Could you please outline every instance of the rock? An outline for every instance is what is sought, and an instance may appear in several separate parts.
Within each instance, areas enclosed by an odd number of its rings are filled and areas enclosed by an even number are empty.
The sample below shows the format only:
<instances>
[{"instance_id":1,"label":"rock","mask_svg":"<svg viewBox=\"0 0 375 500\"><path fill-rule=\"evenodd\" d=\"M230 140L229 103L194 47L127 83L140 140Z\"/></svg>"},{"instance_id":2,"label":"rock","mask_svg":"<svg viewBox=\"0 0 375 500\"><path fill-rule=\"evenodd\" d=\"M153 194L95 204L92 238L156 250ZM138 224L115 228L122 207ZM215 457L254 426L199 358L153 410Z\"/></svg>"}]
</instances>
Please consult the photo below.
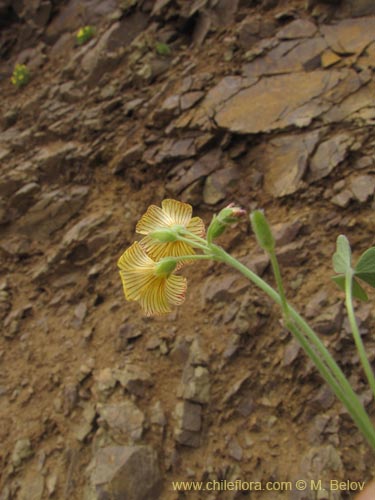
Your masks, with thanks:
<instances>
[{"instance_id":1,"label":"rock","mask_svg":"<svg viewBox=\"0 0 375 500\"><path fill-rule=\"evenodd\" d=\"M343 319L343 311L342 304L343 303L339 302L328 307L321 313L317 316L313 322L313 328L319 333L329 335L340 331Z\"/></svg>"},{"instance_id":2,"label":"rock","mask_svg":"<svg viewBox=\"0 0 375 500\"><path fill-rule=\"evenodd\" d=\"M109 446L100 449L97 451L93 461L93 471L91 475L91 483L96 494L95 499L97 500L107 498L133 500L159 500L161 494L162 482L156 452L149 446Z\"/></svg>"},{"instance_id":3,"label":"rock","mask_svg":"<svg viewBox=\"0 0 375 500\"><path fill-rule=\"evenodd\" d=\"M234 273L220 276L213 276L207 279L202 288L201 294L202 296L202 301L205 305L208 302L224 302L229 301L235 296L245 290L248 286L248 282L244 278L236 276Z\"/></svg>"},{"instance_id":4,"label":"rock","mask_svg":"<svg viewBox=\"0 0 375 500\"><path fill-rule=\"evenodd\" d=\"M76 328L80 328L87 314L87 304L83 302L82 302L76 306L74 310L74 315L73 324Z\"/></svg>"},{"instance_id":5,"label":"rock","mask_svg":"<svg viewBox=\"0 0 375 500\"><path fill-rule=\"evenodd\" d=\"M302 73L294 73L283 75L278 75L271 78L262 79L258 82L242 90L227 100L221 108L215 113L215 120L218 126L230 130L235 133L246 134L253 134L280 129L293 125L300 127L309 125L313 119L329 108L328 104L323 99L317 100L315 98L333 89L340 82L340 73L333 70L329 73L317 70L306 75ZM285 94L285 88L294 88L295 92Z\"/></svg>"},{"instance_id":6,"label":"rock","mask_svg":"<svg viewBox=\"0 0 375 500\"><path fill-rule=\"evenodd\" d=\"M23 439L19 439L16 443L13 450L11 458L12 464L17 467L25 460L31 457L34 453L32 449L30 440L27 438Z\"/></svg>"},{"instance_id":7,"label":"rock","mask_svg":"<svg viewBox=\"0 0 375 500\"><path fill-rule=\"evenodd\" d=\"M290 40L281 42L263 57L257 58L244 66L243 71L244 75L250 78L259 77L265 75L274 75L316 69L320 67L320 58L322 53L327 49L327 45L323 37L316 37L305 40Z\"/></svg>"},{"instance_id":8,"label":"rock","mask_svg":"<svg viewBox=\"0 0 375 500\"><path fill-rule=\"evenodd\" d=\"M341 57L334 52L329 49L325 51L324 51L321 56L321 64L323 68L328 68L332 66L341 60Z\"/></svg>"},{"instance_id":9,"label":"rock","mask_svg":"<svg viewBox=\"0 0 375 500\"><path fill-rule=\"evenodd\" d=\"M97 409L100 416L100 423L101 425L105 424L114 440L120 443L125 443L139 441L142 436L145 417L143 413L139 410L135 404L130 401L125 401L121 403L104 405L99 405Z\"/></svg>"},{"instance_id":10,"label":"rock","mask_svg":"<svg viewBox=\"0 0 375 500\"><path fill-rule=\"evenodd\" d=\"M207 177L204 187L203 194L203 198L204 202L210 205L214 205L225 198L230 190L235 188L240 177L240 170L236 167L229 167L222 169L218 170L213 174Z\"/></svg>"},{"instance_id":11,"label":"rock","mask_svg":"<svg viewBox=\"0 0 375 500\"><path fill-rule=\"evenodd\" d=\"M299 472L295 479L303 479L308 481L317 477L322 481L322 488L328 491L332 500L339 500L341 494L337 491L330 491L330 481L335 474L339 478L343 472L343 465L339 455L334 446L330 445L320 446L321 447L316 446L311 448L301 459ZM306 496L306 491L300 492L293 490L292 495L293 500L312 500L316 497L315 492L311 491Z\"/></svg>"},{"instance_id":12,"label":"rock","mask_svg":"<svg viewBox=\"0 0 375 500\"><path fill-rule=\"evenodd\" d=\"M372 34L375 30L375 17L366 17L359 19L346 19L331 25L322 25L320 30L328 44L334 52L345 55L352 54L360 54L373 40Z\"/></svg>"},{"instance_id":13,"label":"rock","mask_svg":"<svg viewBox=\"0 0 375 500\"><path fill-rule=\"evenodd\" d=\"M207 176L217 169L219 168L220 163L221 153L219 149L214 149L203 156L193 164L186 170L180 166L176 172L173 178L167 185L168 189L177 194L178 194L189 186L193 185L197 181Z\"/></svg>"},{"instance_id":14,"label":"rock","mask_svg":"<svg viewBox=\"0 0 375 500\"><path fill-rule=\"evenodd\" d=\"M119 351L126 349L129 345L131 343L143 335L143 330L140 328L127 322L126 322L120 326L118 334L118 338L116 340L116 349Z\"/></svg>"},{"instance_id":15,"label":"rock","mask_svg":"<svg viewBox=\"0 0 375 500\"><path fill-rule=\"evenodd\" d=\"M336 195L331 198L331 202L336 205L342 208L346 208L348 206L350 202L353 198L353 194L349 189L345 189Z\"/></svg>"},{"instance_id":16,"label":"rock","mask_svg":"<svg viewBox=\"0 0 375 500\"><path fill-rule=\"evenodd\" d=\"M181 397L192 402L204 404L209 402L210 392L210 378L208 369L201 366L194 367L188 366L184 369L182 380L182 390Z\"/></svg>"},{"instance_id":17,"label":"rock","mask_svg":"<svg viewBox=\"0 0 375 500\"><path fill-rule=\"evenodd\" d=\"M190 346L189 359L188 358L189 365L194 366L192 367L199 366L208 366L209 362L209 354L202 344L201 338L198 336L196 336Z\"/></svg>"},{"instance_id":18,"label":"rock","mask_svg":"<svg viewBox=\"0 0 375 500\"><path fill-rule=\"evenodd\" d=\"M285 26L285 27L278 31L277 36L280 39L292 39L312 37L317 31L316 25L310 21L303 19L296 19Z\"/></svg>"},{"instance_id":19,"label":"rock","mask_svg":"<svg viewBox=\"0 0 375 500\"><path fill-rule=\"evenodd\" d=\"M53 473L49 475L48 475L46 479L46 485L47 491L49 496L53 496L54 492L55 493L58 481L58 477L57 474Z\"/></svg>"},{"instance_id":20,"label":"rock","mask_svg":"<svg viewBox=\"0 0 375 500\"><path fill-rule=\"evenodd\" d=\"M114 388L117 382L114 376L111 368L104 368L99 373L94 376L95 381L95 385L94 390L97 394L103 398L107 398L110 393Z\"/></svg>"},{"instance_id":21,"label":"rock","mask_svg":"<svg viewBox=\"0 0 375 500\"><path fill-rule=\"evenodd\" d=\"M140 161L145 150L144 145L139 144L130 148L124 152L115 157L115 160L111 162L112 170L113 174L118 174L122 172L128 168L133 166L139 161ZM119 147L121 150L121 146L125 146L122 143Z\"/></svg>"},{"instance_id":22,"label":"rock","mask_svg":"<svg viewBox=\"0 0 375 500\"><path fill-rule=\"evenodd\" d=\"M260 276L262 276L266 270L270 263L270 259L268 255L264 253L258 255L249 254L246 258L241 259L241 262L251 269L253 271Z\"/></svg>"},{"instance_id":23,"label":"rock","mask_svg":"<svg viewBox=\"0 0 375 500\"><path fill-rule=\"evenodd\" d=\"M174 432L176 441L180 444L191 447L199 447L201 438L200 434L202 423L202 408L199 404L195 404L187 401L177 403L175 410L176 421L177 420Z\"/></svg>"},{"instance_id":24,"label":"rock","mask_svg":"<svg viewBox=\"0 0 375 500\"><path fill-rule=\"evenodd\" d=\"M241 461L243 456L243 450L238 440L239 439L233 438L229 441L228 446L228 456L236 460L237 461Z\"/></svg>"},{"instance_id":25,"label":"rock","mask_svg":"<svg viewBox=\"0 0 375 500\"><path fill-rule=\"evenodd\" d=\"M195 156L196 152L193 138L185 138L176 140L172 139L168 139L164 141L160 150L155 158L156 163L163 163L164 161L177 160L188 158Z\"/></svg>"},{"instance_id":26,"label":"rock","mask_svg":"<svg viewBox=\"0 0 375 500\"><path fill-rule=\"evenodd\" d=\"M372 96L375 89L375 84L372 82L365 85L357 91L349 91L349 88L343 84L341 89L345 89L345 92L339 94L343 95L343 100L337 106L333 106L323 117L324 122L329 123L337 122L348 123L357 121L372 124L374 119L374 114L371 108L372 104ZM358 85L364 85L359 82L352 80L353 88Z\"/></svg>"},{"instance_id":27,"label":"rock","mask_svg":"<svg viewBox=\"0 0 375 500\"><path fill-rule=\"evenodd\" d=\"M302 264L306 261L308 253L307 252L303 241L297 241L283 246L277 253L278 260L281 265L290 266L297 266Z\"/></svg>"},{"instance_id":28,"label":"rock","mask_svg":"<svg viewBox=\"0 0 375 500\"><path fill-rule=\"evenodd\" d=\"M150 409L151 416L150 417L150 423L153 424L163 427L166 425L167 421L166 417L161 405L160 401L157 401Z\"/></svg>"},{"instance_id":29,"label":"rock","mask_svg":"<svg viewBox=\"0 0 375 500\"><path fill-rule=\"evenodd\" d=\"M205 94L204 92L200 91L191 91L193 92L188 92L184 94L181 98L181 110L184 111L191 108L201 100Z\"/></svg>"},{"instance_id":30,"label":"rock","mask_svg":"<svg viewBox=\"0 0 375 500\"><path fill-rule=\"evenodd\" d=\"M321 289L314 294L306 304L305 313L306 318L310 319L316 317L321 311L323 307L327 305L328 301L328 295L326 291Z\"/></svg>"},{"instance_id":31,"label":"rock","mask_svg":"<svg viewBox=\"0 0 375 500\"><path fill-rule=\"evenodd\" d=\"M328 410L335 402L335 396L330 389L325 383L319 390L318 392L311 401L312 405L316 406L317 410L319 412L323 410L324 411Z\"/></svg>"},{"instance_id":32,"label":"rock","mask_svg":"<svg viewBox=\"0 0 375 500\"><path fill-rule=\"evenodd\" d=\"M302 349L299 343L294 339L292 339L286 346L284 352L283 362L283 366L290 366L298 356Z\"/></svg>"},{"instance_id":33,"label":"rock","mask_svg":"<svg viewBox=\"0 0 375 500\"><path fill-rule=\"evenodd\" d=\"M31 478L27 477L23 482L21 490L19 494L19 500L41 500L43 496L43 493L45 485L45 481L43 475L34 470Z\"/></svg>"},{"instance_id":34,"label":"rock","mask_svg":"<svg viewBox=\"0 0 375 500\"><path fill-rule=\"evenodd\" d=\"M297 219L290 222L282 223L278 223L272 226L272 232L277 246L281 246L288 243L292 242L296 237L304 225Z\"/></svg>"},{"instance_id":35,"label":"rock","mask_svg":"<svg viewBox=\"0 0 375 500\"><path fill-rule=\"evenodd\" d=\"M152 386L152 379L150 374L145 370L135 365L127 365L124 370L116 369L113 370L113 375L117 381L118 380L122 387L126 389L130 393L140 397L144 396L147 389Z\"/></svg>"},{"instance_id":36,"label":"rock","mask_svg":"<svg viewBox=\"0 0 375 500\"><path fill-rule=\"evenodd\" d=\"M64 415L67 416L72 412L77 405L79 400L78 389L78 384L70 382L65 384L63 391L63 407Z\"/></svg>"},{"instance_id":37,"label":"rock","mask_svg":"<svg viewBox=\"0 0 375 500\"><path fill-rule=\"evenodd\" d=\"M347 2L350 7L350 14L353 16L359 16L374 15L375 13L375 5L372 0L348 0L348 2Z\"/></svg>"},{"instance_id":38,"label":"rock","mask_svg":"<svg viewBox=\"0 0 375 500\"><path fill-rule=\"evenodd\" d=\"M17 221L17 225L22 232L34 239L41 239L50 235L65 225L66 222L81 209L88 195L89 188L85 186L76 186L74 187L62 190L58 189L42 194L37 202L28 211L28 212Z\"/></svg>"},{"instance_id":39,"label":"rock","mask_svg":"<svg viewBox=\"0 0 375 500\"><path fill-rule=\"evenodd\" d=\"M73 154L77 154L79 147L75 142L68 142L64 143L60 142L55 143L52 143L40 149L34 160L37 167L40 173L40 178L44 180L55 180L62 171L63 168L66 168L66 159Z\"/></svg>"},{"instance_id":40,"label":"rock","mask_svg":"<svg viewBox=\"0 0 375 500\"><path fill-rule=\"evenodd\" d=\"M29 162L24 162L16 168L8 173L4 173L1 178L0 183L0 196L4 197L5 199L10 197L14 193L18 190L22 188L28 182L36 182L37 178L34 166Z\"/></svg>"},{"instance_id":41,"label":"rock","mask_svg":"<svg viewBox=\"0 0 375 500\"><path fill-rule=\"evenodd\" d=\"M26 211L35 201L35 196L40 190L40 185L35 182L31 182L26 184L15 192L9 201L9 207L16 209L18 213L22 213Z\"/></svg>"},{"instance_id":42,"label":"rock","mask_svg":"<svg viewBox=\"0 0 375 500\"><path fill-rule=\"evenodd\" d=\"M97 232L98 228L104 224L111 217L109 212L98 215L94 213L80 220L65 233L59 246L49 258L48 263L50 267L65 258L73 262L83 262L88 259L104 245L108 244L114 237L114 233L110 233L103 231Z\"/></svg>"},{"instance_id":43,"label":"rock","mask_svg":"<svg viewBox=\"0 0 375 500\"><path fill-rule=\"evenodd\" d=\"M348 153L350 148L354 141L352 136L346 133L342 133L334 136L331 138L319 144L319 145L311 160L309 172L307 177L309 182L313 182L327 176L344 160Z\"/></svg>"},{"instance_id":44,"label":"rock","mask_svg":"<svg viewBox=\"0 0 375 500\"><path fill-rule=\"evenodd\" d=\"M375 175L360 175L362 176L355 177L351 180L350 184L350 188L355 198L361 203L363 203L367 201L369 197L373 195L375 190Z\"/></svg>"},{"instance_id":45,"label":"rock","mask_svg":"<svg viewBox=\"0 0 375 500\"><path fill-rule=\"evenodd\" d=\"M316 146L320 135L319 130L295 136L287 135L281 135L256 148L253 153L255 161L259 162L263 165L264 177L264 187L266 191L274 196L279 197L294 193L303 186L302 180L307 170L308 162L310 155Z\"/></svg>"}]
</instances>

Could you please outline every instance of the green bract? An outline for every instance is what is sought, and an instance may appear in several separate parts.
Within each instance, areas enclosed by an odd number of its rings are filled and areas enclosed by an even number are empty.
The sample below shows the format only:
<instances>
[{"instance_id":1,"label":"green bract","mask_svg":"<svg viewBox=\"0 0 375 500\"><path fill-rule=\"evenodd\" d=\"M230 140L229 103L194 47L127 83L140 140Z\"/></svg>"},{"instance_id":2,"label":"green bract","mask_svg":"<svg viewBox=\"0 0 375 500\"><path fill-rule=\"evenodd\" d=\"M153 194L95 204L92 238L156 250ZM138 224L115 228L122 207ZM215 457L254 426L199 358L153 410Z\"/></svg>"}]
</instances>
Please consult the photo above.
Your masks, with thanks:
<instances>
[{"instance_id":1,"label":"green bract","mask_svg":"<svg viewBox=\"0 0 375 500\"><path fill-rule=\"evenodd\" d=\"M162 229L154 231L150 233L150 237L155 240L162 243L171 242L177 241L178 237L177 235L177 231L172 229L172 228L169 229L165 228L167 229Z\"/></svg>"},{"instance_id":2,"label":"green bract","mask_svg":"<svg viewBox=\"0 0 375 500\"><path fill-rule=\"evenodd\" d=\"M155 274L160 277L164 276L168 276L175 270L177 265L177 261L175 258L171 257L167 257L160 260L157 264L157 268L156 266Z\"/></svg>"}]
</instances>

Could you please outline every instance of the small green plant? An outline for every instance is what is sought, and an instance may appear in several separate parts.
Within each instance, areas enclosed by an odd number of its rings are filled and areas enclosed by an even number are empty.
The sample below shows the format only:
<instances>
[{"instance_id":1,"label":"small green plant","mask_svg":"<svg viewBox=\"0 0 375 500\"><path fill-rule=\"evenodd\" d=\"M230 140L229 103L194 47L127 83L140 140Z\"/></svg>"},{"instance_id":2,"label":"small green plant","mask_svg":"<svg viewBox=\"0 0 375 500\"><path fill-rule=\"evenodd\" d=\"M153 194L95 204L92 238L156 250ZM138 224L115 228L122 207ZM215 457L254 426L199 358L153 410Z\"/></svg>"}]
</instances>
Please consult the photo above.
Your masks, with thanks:
<instances>
[{"instance_id":1,"label":"small green plant","mask_svg":"<svg viewBox=\"0 0 375 500\"><path fill-rule=\"evenodd\" d=\"M157 42L155 45L155 49L158 55L163 56L169 56L171 53L171 49L168 44L161 42Z\"/></svg>"},{"instance_id":2,"label":"small green plant","mask_svg":"<svg viewBox=\"0 0 375 500\"><path fill-rule=\"evenodd\" d=\"M79 29L76 35L76 42L78 45L82 45L88 42L94 36L95 32L95 28L92 26L88 25Z\"/></svg>"},{"instance_id":3,"label":"small green plant","mask_svg":"<svg viewBox=\"0 0 375 500\"><path fill-rule=\"evenodd\" d=\"M19 88L23 87L24 86L29 82L30 78L30 72L26 65L22 64L16 64L11 79L11 83L15 86Z\"/></svg>"}]
</instances>

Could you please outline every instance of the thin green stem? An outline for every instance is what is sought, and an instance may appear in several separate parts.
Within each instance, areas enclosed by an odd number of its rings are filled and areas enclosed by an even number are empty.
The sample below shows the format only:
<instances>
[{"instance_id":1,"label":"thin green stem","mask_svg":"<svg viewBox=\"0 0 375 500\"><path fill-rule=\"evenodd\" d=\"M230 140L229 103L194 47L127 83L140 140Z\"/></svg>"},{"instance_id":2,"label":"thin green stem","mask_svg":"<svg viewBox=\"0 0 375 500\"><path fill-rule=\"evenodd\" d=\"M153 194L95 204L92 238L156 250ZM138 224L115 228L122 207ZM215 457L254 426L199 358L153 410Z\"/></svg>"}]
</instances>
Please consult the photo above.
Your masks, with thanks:
<instances>
[{"instance_id":1,"label":"thin green stem","mask_svg":"<svg viewBox=\"0 0 375 500\"><path fill-rule=\"evenodd\" d=\"M203 240L205 244L204 245L198 242L194 241L193 242L190 238L186 238L183 236L179 235L178 238L178 240L184 242L193 247L198 248L205 252L209 251L209 248L205 240ZM193 233L189 233L189 237L191 234Z\"/></svg>"},{"instance_id":2,"label":"thin green stem","mask_svg":"<svg viewBox=\"0 0 375 500\"><path fill-rule=\"evenodd\" d=\"M289 315L289 311L286 296L284 289L280 270L278 262L275 251L273 250L268 252L270 257L271 263L273 270L278 290L281 301L281 305L284 317L287 322Z\"/></svg>"},{"instance_id":3,"label":"thin green stem","mask_svg":"<svg viewBox=\"0 0 375 500\"><path fill-rule=\"evenodd\" d=\"M184 228L182 228L180 232L181 235L187 236L204 245L207 247L207 240L203 238L202 238L195 234L189 231ZM180 235L179 238L180 240Z\"/></svg>"},{"instance_id":4,"label":"thin green stem","mask_svg":"<svg viewBox=\"0 0 375 500\"><path fill-rule=\"evenodd\" d=\"M307 338L297 337L305 347L314 347L315 351L307 351L310 353L315 352L312 358L317 367L322 375L340 400L345 405L358 427L362 432L371 446L375 449L375 431L366 412L342 371L318 337L306 322L292 306L287 303L289 314L292 321L288 322L288 328L291 328L292 333L296 334L299 327ZM221 248L211 244L211 249L215 256L215 259L226 263L239 271L265 292L268 296L281 306L282 302L281 298L277 292L261 278L248 268L228 254Z\"/></svg>"},{"instance_id":5,"label":"thin green stem","mask_svg":"<svg viewBox=\"0 0 375 500\"><path fill-rule=\"evenodd\" d=\"M211 260L215 257L211 254L193 254L191 255L178 256L174 258L179 261L182 260Z\"/></svg>"},{"instance_id":6,"label":"thin green stem","mask_svg":"<svg viewBox=\"0 0 375 500\"><path fill-rule=\"evenodd\" d=\"M365 350L358 327L355 315L353 304L352 286L353 272L350 268L346 273L345 280L345 301L348 317L356 347L365 373L369 383L371 390L375 398L375 382L374 375Z\"/></svg>"}]
</instances>

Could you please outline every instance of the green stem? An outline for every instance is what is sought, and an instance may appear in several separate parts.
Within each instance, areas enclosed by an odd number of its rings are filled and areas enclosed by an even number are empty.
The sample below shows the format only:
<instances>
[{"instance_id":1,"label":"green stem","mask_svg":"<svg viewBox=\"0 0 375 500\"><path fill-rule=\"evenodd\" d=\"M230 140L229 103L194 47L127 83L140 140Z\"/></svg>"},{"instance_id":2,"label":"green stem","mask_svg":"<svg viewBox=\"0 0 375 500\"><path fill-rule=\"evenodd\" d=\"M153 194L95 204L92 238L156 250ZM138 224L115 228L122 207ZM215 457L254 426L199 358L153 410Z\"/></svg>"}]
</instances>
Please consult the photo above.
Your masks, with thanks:
<instances>
[{"instance_id":1,"label":"green stem","mask_svg":"<svg viewBox=\"0 0 375 500\"><path fill-rule=\"evenodd\" d=\"M206 247L207 247L207 240L203 238L202 238L195 234L189 231L184 228L182 228L180 232L180 235L187 236L189 237L187 238L191 238L200 243ZM179 239L181 239L180 236L179 237Z\"/></svg>"},{"instance_id":2,"label":"green stem","mask_svg":"<svg viewBox=\"0 0 375 500\"><path fill-rule=\"evenodd\" d=\"M283 285L279 266L277 258L274 250L268 252L269 254L275 278L281 301L281 305L283 313L284 318L287 322L289 315L289 311L286 296Z\"/></svg>"},{"instance_id":3,"label":"green stem","mask_svg":"<svg viewBox=\"0 0 375 500\"><path fill-rule=\"evenodd\" d=\"M189 235L189 238L186 238L185 237L180 235L178 236L178 240L184 242L193 247L198 248L205 252L207 252L209 249L205 240L203 240L205 244L204 245L199 242L193 241L190 238L190 237L192 234L193 233L188 233Z\"/></svg>"},{"instance_id":4,"label":"green stem","mask_svg":"<svg viewBox=\"0 0 375 500\"><path fill-rule=\"evenodd\" d=\"M345 301L348 317L353 335L356 347L365 373L371 389L375 398L375 381L373 372L371 366L367 357L365 349L361 338L354 312L352 290L353 271L349 269L346 274L345 279Z\"/></svg>"},{"instance_id":5,"label":"green stem","mask_svg":"<svg viewBox=\"0 0 375 500\"><path fill-rule=\"evenodd\" d=\"M288 313L291 320L287 325L296 336L306 351L312 358L318 369L333 391L346 407L358 427L362 432L373 449L375 449L375 431L365 410L342 371L318 337L305 321L293 307L287 303ZM272 299L279 305L282 306L282 299L276 291L261 278L252 271L228 254L221 248L211 244L211 249L215 256L215 259L226 263L239 271L260 288ZM304 335L298 335L299 327L304 333ZM311 344L315 350L310 350Z\"/></svg>"},{"instance_id":6,"label":"green stem","mask_svg":"<svg viewBox=\"0 0 375 500\"><path fill-rule=\"evenodd\" d=\"M194 254L190 255L178 256L174 257L177 261L184 260L211 260L215 257L211 254Z\"/></svg>"}]
</instances>

